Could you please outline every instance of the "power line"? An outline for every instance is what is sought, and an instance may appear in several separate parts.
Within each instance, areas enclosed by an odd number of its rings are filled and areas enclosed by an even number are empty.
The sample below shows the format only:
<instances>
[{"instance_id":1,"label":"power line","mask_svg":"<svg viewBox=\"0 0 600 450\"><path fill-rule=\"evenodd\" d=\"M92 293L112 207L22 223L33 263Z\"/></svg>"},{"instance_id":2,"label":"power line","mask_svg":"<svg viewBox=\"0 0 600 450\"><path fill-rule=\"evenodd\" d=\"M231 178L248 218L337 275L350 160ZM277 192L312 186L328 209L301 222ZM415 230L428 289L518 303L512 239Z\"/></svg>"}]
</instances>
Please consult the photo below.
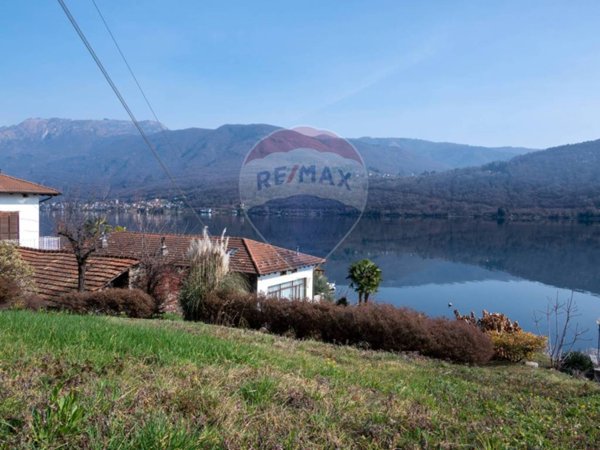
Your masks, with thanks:
<instances>
[{"instance_id":1,"label":"power line","mask_svg":"<svg viewBox=\"0 0 600 450\"><path fill-rule=\"evenodd\" d=\"M98 6L95 0L91 0L97 12L117 50L121 57L134 81L138 88L154 118L157 122L161 123L156 113L144 91L139 82L121 48L111 30L104 16Z\"/></svg>"},{"instance_id":2,"label":"power line","mask_svg":"<svg viewBox=\"0 0 600 450\"><path fill-rule=\"evenodd\" d=\"M194 214L202 226L206 226L195 210L190 204L183 190L178 186L168 168L162 160L143 129L102 63L98 56L78 24L76 20L63 0L57 0L74 29L97 65L109 85L125 110L147 146L169 179L173 186L183 198L186 205ZM126 62L128 68L152 112L156 119L156 115L128 63ZM117 43L113 35L109 32L124 60L126 60ZM99 11L96 5L96 9Z\"/></svg>"},{"instance_id":3,"label":"power line","mask_svg":"<svg viewBox=\"0 0 600 450\"><path fill-rule=\"evenodd\" d=\"M63 0L57 0L61 6L65 14L82 41L115 94L124 108L146 144L165 173L173 186L180 194L183 197L184 201L196 217L200 224L208 229L198 214L190 204L185 194L182 190L176 183L172 175L160 157L130 108L115 84L72 14ZM135 75L102 14L95 1L92 1L118 51L125 63L138 88L146 102L156 121L160 122L155 112ZM276 254L278 258L282 260L287 267L292 268L287 259L282 256L277 248Z\"/></svg>"}]
</instances>

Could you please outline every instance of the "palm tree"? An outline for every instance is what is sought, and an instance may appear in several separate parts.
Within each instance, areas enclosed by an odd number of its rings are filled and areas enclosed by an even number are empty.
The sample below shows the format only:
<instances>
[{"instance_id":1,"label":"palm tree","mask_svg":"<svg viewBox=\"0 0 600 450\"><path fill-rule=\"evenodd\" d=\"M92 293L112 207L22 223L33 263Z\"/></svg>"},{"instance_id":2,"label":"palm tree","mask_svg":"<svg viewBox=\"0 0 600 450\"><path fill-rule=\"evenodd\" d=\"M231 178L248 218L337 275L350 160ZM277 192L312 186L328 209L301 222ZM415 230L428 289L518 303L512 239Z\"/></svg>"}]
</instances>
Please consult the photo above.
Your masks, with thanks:
<instances>
[{"instance_id":1,"label":"palm tree","mask_svg":"<svg viewBox=\"0 0 600 450\"><path fill-rule=\"evenodd\" d=\"M350 286L354 288L357 292L359 297L359 304L363 303L363 297L366 304L369 300L369 296L377 291L382 280L382 273L379 267L369 259L364 259L353 263L350 265L347 279L351 281Z\"/></svg>"}]
</instances>

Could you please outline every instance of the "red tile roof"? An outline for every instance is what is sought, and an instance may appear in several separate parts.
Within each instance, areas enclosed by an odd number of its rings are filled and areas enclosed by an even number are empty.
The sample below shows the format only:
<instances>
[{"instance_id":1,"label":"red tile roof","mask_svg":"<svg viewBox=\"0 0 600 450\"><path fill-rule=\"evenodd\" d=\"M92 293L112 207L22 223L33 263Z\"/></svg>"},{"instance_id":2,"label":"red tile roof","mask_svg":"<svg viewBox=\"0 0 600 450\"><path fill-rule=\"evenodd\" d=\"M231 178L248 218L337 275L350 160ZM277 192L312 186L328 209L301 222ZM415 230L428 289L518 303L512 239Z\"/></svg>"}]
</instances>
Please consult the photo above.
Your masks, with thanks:
<instances>
[{"instance_id":1,"label":"red tile roof","mask_svg":"<svg viewBox=\"0 0 600 450\"><path fill-rule=\"evenodd\" d=\"M39 250L20 247L19 251L23 259L32 266L34 273L34 281L41 296L48 299L56 298L68 292L76 290L78 282L77 265L74 254L66 251L57 251ZM94 291L102 289L118 277L133 267L138 266L138 261L130 258L106 257L92 256L88 261L86 272L86 291Z\"/></svg>"},{"instance_id":2,"label":"red tile roof","mask_svg":"<svg viewBox=\"0 0 600 450\"><path fill-rule=\"evenodd\" d=\"M230 266L232 271L258 275L294 269L299 267L322 264L326 261L321 258L245 238L229 237L228 251L231 251ZM169 259L174 265L187 266L187 251L192 240L201 238L201 235L186 235L142 233L122 231L111 233L108 237L108 248L98 249L98 254L141 259L146 255L157 255L160 250L162 238L164 237Z\"/></svg>"},{"instance_id":3,"label":"red tile roof","mask_svg":"<svg viewBox=\"0 0 600 450\"><path fill-rule=\"evenodd\" d=\"M47 187L31 182L0 173L0 193L19 194L46 195L53 196L60 195L60 192L52 188Z\"/></svg>"},{"instance_id":4,"label":"red tile roof","mask_svg":"<svg viewBox=\"0 0 600 450\"><path fill-rule=\"evenodd\" d=\"M249 239L243 239L245 245L249 255L260 275L296 268L304 266L317 265L324 263L324 259L310 255L279 247Z\"/></svg>"}]
</instances>

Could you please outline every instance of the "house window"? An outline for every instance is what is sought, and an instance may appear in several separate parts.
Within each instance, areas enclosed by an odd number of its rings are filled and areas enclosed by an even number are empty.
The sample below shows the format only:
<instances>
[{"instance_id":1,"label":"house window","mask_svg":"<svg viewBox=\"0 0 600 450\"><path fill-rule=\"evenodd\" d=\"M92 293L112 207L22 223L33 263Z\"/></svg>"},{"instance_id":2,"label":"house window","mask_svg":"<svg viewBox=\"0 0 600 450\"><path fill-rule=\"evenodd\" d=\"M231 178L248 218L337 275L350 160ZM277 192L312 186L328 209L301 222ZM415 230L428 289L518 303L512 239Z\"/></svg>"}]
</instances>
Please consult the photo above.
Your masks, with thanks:
<instances>
[{"instance_id":1,"label":"house window","mask_svg":"<svg viewBox=\"0 0 600 450\"><path fill-rule=\"evenodd\" d=\"M278 298L293 299L302 299L306 298L306 278L296 280L271 286L268 289L268 295Z\"/></svg>"},{"instance_id":2,"label":"house window","mask_svg":"<svg viewBox=\"0 0 600 450\"><path fill-rule=\"evenodd\" d=\"M19 241L19 212L0 212L0 240L10 240Z\"/></svg>"}]
</instances>

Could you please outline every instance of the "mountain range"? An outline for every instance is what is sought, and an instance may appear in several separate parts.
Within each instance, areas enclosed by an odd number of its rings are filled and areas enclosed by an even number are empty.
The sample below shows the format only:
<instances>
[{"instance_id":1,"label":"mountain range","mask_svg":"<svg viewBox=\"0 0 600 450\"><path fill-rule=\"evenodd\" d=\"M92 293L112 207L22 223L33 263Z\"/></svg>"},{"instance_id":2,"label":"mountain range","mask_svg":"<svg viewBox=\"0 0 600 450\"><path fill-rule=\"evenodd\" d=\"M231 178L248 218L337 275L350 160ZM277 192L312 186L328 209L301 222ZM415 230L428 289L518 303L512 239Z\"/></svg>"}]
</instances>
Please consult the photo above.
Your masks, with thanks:
<instances>
[{"instance_id":1,"label":"mountain range","mask_svg":"<svg viewBox=\"0 0 600 450\"><path fill-rule=\"evenodd\" d=\"M237 179L244 157L259 140L279 128L268 124L224 125L215 129L193 128L171 131L158 122L144 121L141 125L156 149L158 160L149 150L132 124L128 121L110 120L75 120L55 119L28 119L17 125L0 127L0 168L7 173L56 187L68 195L93 196L97 198L172 197L179 193L172 182L195 199L195 204L235 203L237 196ZM513 213L526 210L534 213L557 214L600 210L600 178L595 175L600 163L600 140L542 150L517 147L486 147L403 138L382 138L364 137L348 139L360 152L369 170L371 179L367 211L373 213L406 214L437 214L471 215L496 213L499 209Z\"/></svg>"},{"instance_id":2,"label":"mountain range","mask_svg":"<svg viewBox=\"0 0 600 450\"><path fill-rule=\"evenodd\" d=\"M8 173L50 184L66 192L74 188L86 190L110 187L112 193L119 195L164 188L167 178L160 165L147 148L134 126L130 122L114 120L28 119L19 124L0 128L0 167ZM169 171L182 187L213 185L215 181L236 179L244 157L261 138L278 129L276 126L260 124L242 125L224 125L216 129L193 128L180 130L168 130L159 123L147 121L141 124ZM499 160L506 160L533 150L525 148L490 148L448 143L439 143L413 139L389 138L359 138L350 140L360 152L373 175L404 176L471 166Z\"/></svg>"}]
</instances>

